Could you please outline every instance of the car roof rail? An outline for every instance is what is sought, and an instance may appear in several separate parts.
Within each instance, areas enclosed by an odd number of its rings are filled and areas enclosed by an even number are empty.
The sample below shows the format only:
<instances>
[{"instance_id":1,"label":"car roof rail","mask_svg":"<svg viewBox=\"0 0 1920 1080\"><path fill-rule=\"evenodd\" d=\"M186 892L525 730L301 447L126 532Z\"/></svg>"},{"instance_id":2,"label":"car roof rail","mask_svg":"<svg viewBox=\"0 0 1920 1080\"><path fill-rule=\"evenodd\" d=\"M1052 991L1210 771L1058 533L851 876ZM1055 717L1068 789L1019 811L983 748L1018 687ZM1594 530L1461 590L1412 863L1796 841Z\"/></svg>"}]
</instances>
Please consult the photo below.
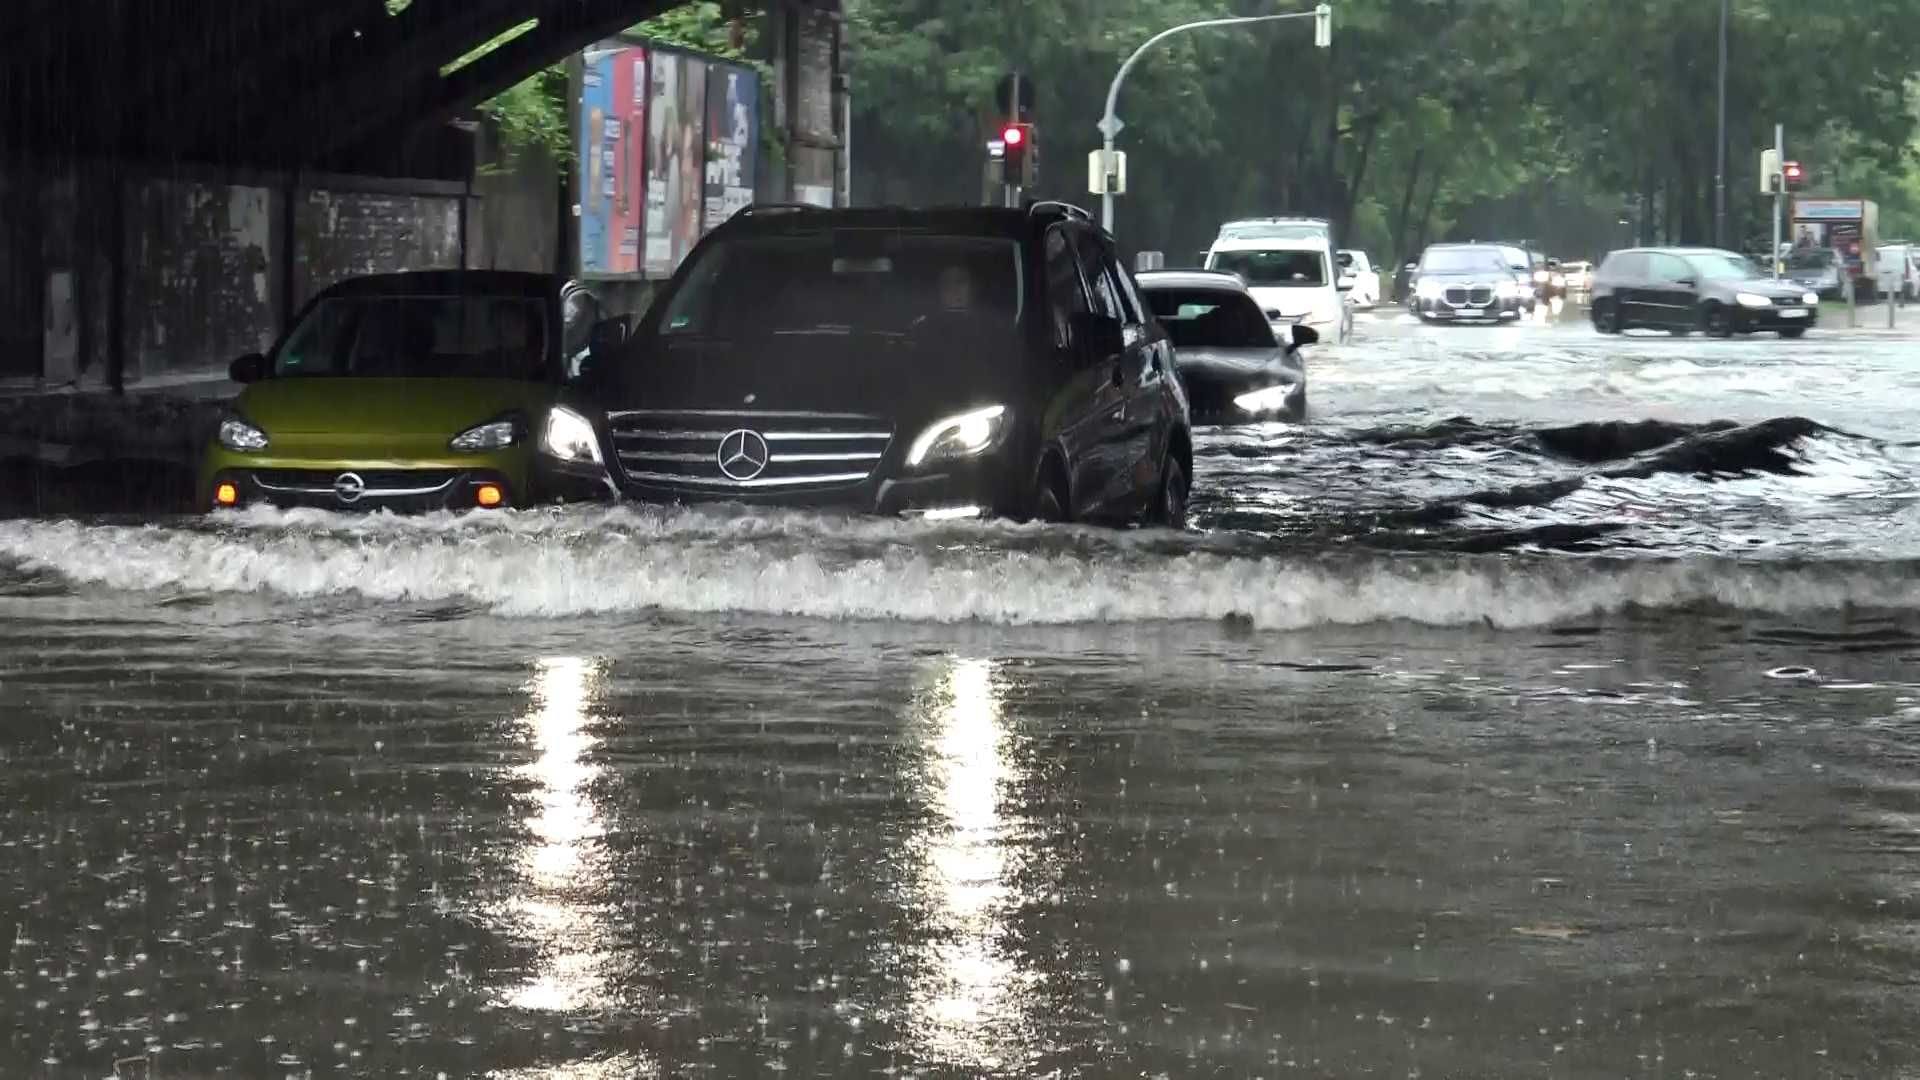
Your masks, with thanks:
<instances>
[{"instance_id":1,"label":"car roof rail","mask_svg":"<svg viewBox=\"0 0 1920 1080\"><path fill-rule=\"evenodd\" d=\"M811 204L792 202L756 202L743 207L732 216L739 218L748 217L761 213L790 213L819 211L825 208Z\"/></svg>"},{"instance_id":2,"label":"car roof rail","mask_svg":"<svg viewBox=\"0 0 1920 1080\"><path fill-rule=\"evenodd\" d=\"M1028 203L1026 208L1029 216L1042 212L1058 212L1085 221L1092 222L1092 215L1085 209L1073 204L1057 200L1042 200Z\"/></svg>"}]
</instances>

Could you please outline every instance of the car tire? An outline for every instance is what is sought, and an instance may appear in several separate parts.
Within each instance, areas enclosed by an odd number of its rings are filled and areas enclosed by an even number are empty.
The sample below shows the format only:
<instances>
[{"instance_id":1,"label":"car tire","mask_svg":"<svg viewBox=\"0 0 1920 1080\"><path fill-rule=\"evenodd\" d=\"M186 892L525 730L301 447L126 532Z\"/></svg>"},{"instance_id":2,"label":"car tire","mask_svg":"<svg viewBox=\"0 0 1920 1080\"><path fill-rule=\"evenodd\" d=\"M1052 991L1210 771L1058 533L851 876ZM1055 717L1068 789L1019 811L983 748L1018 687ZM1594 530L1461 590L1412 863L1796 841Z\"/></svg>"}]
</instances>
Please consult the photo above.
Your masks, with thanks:
<instances>
[{"instance_id":1,"label":"car tire","mask_svg":"<svg viewBox=\"0 0 1920 1080\"><path fill-rule=\"evenodd\" d=\"M1592 306L1591 317L1596 331L1602 334L1621 334L1626 328L1619 317L1615 302L1603 299Z\"/></svg>"},{"instance_id":2,"label":"car tire","mask_svg":"<svg viewBox=\"0 0 1920 1080\"><path fill-rule=\"evenodd\" d=\"M1783 328L1778 331L1779 336L1784 339L1797 339L1802 337L1806 331L1807 327L1789 327Z\"/></svg>"},{"instance_id":3,"label":"car tire","mask_svg":"<svg viewBox=\"0 0 1920 1080\"><path fill-rule=\"evenodd\" d=\"M1036 488L1033 506L1030 516L1032 520L1047 523L1064 523L1070 520L1069 503L1063 477L1056 461L1050 458L1042 466Z\"/></svg>"},{"instance_id":4,"label":"car tire","mask_svg":"<svg viewBox=\"0 0 1920 1080\"><path fill-rule=\"evenodd\" d=\"M1701 308L1699 316L1700 328L1707 336L1719 338L1729 338L1733 336L1734 330L1732 314L1725 305L1715 302L1709 302Z\"/></svg>"},{"instance_id":5,"label":"car tire","mask_svg":"<svg viewBox=\"0 0 1920 1080\"><path fill-rule=\"evenodd\" d=\"M1190 483L1181 460L1170 452L1162 470L1161 483L1149 519L1152 524L1179 530L1187 528Z\"/></svg>"}]
</instances>

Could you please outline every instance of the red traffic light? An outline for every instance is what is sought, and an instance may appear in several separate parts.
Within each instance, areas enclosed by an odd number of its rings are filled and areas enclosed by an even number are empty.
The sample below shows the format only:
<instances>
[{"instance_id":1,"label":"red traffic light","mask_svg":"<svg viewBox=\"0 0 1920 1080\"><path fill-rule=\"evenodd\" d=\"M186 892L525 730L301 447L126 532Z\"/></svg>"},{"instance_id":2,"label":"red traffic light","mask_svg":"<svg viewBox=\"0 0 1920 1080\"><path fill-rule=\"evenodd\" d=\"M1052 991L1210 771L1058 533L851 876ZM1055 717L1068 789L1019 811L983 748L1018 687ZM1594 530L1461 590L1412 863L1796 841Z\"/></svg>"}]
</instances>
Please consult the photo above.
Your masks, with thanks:
<instances>
[{"instance_id":1,"label":"red traffic light","mask_svg":"<svg viewBox=\"0 0 1920 1080\"><path fill-rule=\"evenodd\" d=\"M1009 125L1002 131L1002 142L1009 147L1019 146L1025 139L1025 131L1020 125Z\"/></svg>"},{"instance_id":2,"label":"red traffic light","mask_svg":"<svg viewBox=\"0 0 1920 1080\"><path fill-rule=\"evenodd\" d=\"M1804 170L1800 163L1793 161L1789 161L1782 164L1782 174L1787 187L1797 187L1804 181Z\"/></svg>"}]
</instances>

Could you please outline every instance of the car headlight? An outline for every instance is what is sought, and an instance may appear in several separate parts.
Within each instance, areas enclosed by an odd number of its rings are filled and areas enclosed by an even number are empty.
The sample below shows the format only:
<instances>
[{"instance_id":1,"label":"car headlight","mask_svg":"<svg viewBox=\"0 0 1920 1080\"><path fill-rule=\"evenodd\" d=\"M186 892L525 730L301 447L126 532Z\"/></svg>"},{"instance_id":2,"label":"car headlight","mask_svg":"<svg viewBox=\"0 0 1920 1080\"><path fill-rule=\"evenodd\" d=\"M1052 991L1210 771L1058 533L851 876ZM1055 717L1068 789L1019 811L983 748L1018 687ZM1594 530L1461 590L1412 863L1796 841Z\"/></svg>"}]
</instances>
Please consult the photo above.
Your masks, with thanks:
<instances>
[{"instance_id":1,"label":"car headlight","mask_svg":"<svg viewBox=\"0 0 1920 1080\"><path fill-rule=\"evenodd\" d=\"M1006 430L1007 411L1005 405L994 405L947 417L927 427L910 445L906 460L909 468L932 462L970 457L983 453L998 442Z\"/></svg>"},{"instance_id":2,"label":"car headlight","mask_svg":"<svg viewBox=\"0 0 1920 1080\"><path fill-rule=\"evenodd\" d=\"M1772 306L1772 301L1767 297L1756 293L1746 292L1738 292L1735 297L1736 302L1743 307L1752 308L1766 308Z\"/></svg>"},{"instance_id":3,"label":"car headlight","mask_svg":"<svg viewBox=\"0 0 1920 1080\"><path fill-rule=\"evenodd\" d=\"M249 453L262 451L269 446L269 440L265 432L258 427L236 416L230 416L222 420L218 430L218 442L225 448L234 452Z\"/></svg>"},{"instance_id":4,"label":"car headlight","mask_svg":"<svg viewBox=\"0 0 1920 1080\"><path fill-rule=\"evenodd\" d=\"M1296 386L1289 384L1277 384L1237 395L1233 400L1236 407L1248 413L1262 413L1279 411L1287 407L1288 400L1296 393Z\"/></svg>"},{"instance_id":5,"label":"car headlight","mask_svg":"<svg viewBox=\"0 0 1920 1080\"><path fill-rule=\"evenodd\" d=\"M503 417L464 430L449 441L449 448L454 451L474 453L503 449L515 445L522 436L523 426L518 417Z\"/></svg>"},{"instance_id":6,"label":"car headlight","mask_svg":"<svg viewBox=\"0 0 1920 1080\"><path fill-rule=\"evenodd\" d=\"M1819 297L1817 293L1811 292L1806 292L1802 298L1802 302L1808 305L1817 305L1819 302Z\"/></svg>"},{"instance_id":7,"label":"car headlight","mask_svg":"<svg viewBox=\"0 0 1920 1080\"><path fill-rule=\"evenodd\" d=\"M1424 299L1439 299L1443 294L1444 288L1441 282L1432 280L1422 279L1416 283L1416 295Z\"/></svg>"},{"instance_id":8,"label":"car headlight","mask_svg":"<svg viewBox=\"0 0 1920 1080\"><path fill-rule=\"evenodd\" d=\"M1497 296L1503 299L1510 299L1520 296L1522 291L1519 282L1510 280L1498 283L1496 290Z\"/></svg>"},{"instance_id":9,"label":"car headlight","mask_svg":"<svg viewBox=\"0 0 1920 1080\"><path fill-rule=\"evenodd\" d=\"M590 421L578 413L563 406L555 406L549 410L541 446L548 455L563 461L604 464L596 433Z\"/></svg>"}]
</instances>

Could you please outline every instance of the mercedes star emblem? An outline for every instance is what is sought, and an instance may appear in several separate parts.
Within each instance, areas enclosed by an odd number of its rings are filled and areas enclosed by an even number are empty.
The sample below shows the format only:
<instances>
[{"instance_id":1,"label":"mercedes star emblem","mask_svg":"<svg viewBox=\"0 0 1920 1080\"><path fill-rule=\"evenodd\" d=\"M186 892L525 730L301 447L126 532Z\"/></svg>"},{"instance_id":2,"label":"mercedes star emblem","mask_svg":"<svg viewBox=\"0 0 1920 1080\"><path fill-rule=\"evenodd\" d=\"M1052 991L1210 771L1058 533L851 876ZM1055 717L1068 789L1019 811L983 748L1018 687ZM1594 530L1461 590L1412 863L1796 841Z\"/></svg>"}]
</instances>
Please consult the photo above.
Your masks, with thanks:
<instances>
[{"instance_id":1,"label":"mercedes star emblem","mask_svg":"<svg viewBox=\"0 0 1920 1080\"><path fill-rule=\"evenodd\" d=\"M741 482L752 480L764 471L770 459L770 451L765 439L759 433L745 429L737 429L724 435L719 444L716 457L721 472L730 479Z\"/></svg>"},{"instance_id":2,"label":"mercedes star emblem","mask_svg":"<svg viewBox=\"0 0 1920 1080\"><path fill-rule=\"evenodd\" d=\"M347 472L339 475L333 483L333 490L337 498L344 503L353 503L360 499L366 490L366 483L357 473Z\"/></svg>"}]
</instances>

